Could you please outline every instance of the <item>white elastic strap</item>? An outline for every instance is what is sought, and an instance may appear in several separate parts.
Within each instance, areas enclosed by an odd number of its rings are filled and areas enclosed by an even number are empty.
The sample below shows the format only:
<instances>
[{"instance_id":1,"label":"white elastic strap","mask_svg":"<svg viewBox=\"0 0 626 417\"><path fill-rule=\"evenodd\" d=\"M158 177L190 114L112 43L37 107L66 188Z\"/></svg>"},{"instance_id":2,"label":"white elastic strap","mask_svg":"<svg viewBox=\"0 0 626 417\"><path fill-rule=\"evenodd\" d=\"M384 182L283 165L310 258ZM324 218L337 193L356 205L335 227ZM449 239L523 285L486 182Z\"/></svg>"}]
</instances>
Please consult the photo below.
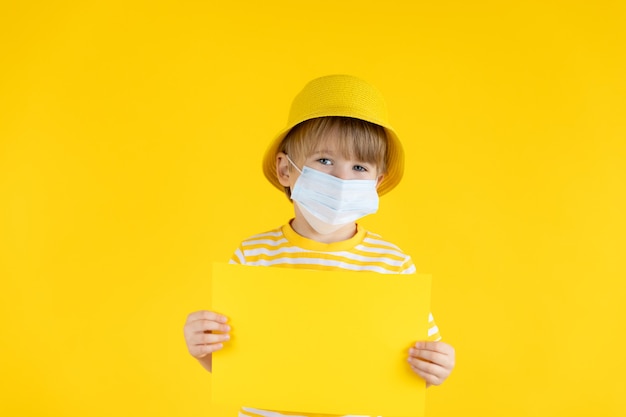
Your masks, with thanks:
<instances>
[{"instance_id":1,"label":"white elastic strap","mask_svg":"<svg viewBox=\"0 0 626 417\"><path fill-rule=\"evenodd\" d=\"M295 168L301 175L302 173L302 172L291 159L289 156L290 155L285 154L288 160Z\"/></svg>"}]
</instances>

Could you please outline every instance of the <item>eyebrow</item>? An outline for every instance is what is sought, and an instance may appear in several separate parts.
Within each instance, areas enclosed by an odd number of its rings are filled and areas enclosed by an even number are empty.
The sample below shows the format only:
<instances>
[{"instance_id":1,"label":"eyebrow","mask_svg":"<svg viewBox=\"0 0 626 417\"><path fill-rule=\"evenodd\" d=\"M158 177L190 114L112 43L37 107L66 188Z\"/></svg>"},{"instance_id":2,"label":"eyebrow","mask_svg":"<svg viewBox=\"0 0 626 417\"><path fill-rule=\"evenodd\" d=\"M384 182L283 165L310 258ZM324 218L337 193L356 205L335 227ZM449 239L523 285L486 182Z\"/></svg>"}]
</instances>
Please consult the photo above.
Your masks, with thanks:
<instances>
[{"instance_id":1,"label":"eyebrow","mask_svg":"<svg viewBox=\"0 0 626 417\"><path fill-rule=\"evenodd\" d=\"M309 157L316 157L325 154L334 157L337 155L332 150L326 149L320 149L322 150L317 150L312 153ZM351 156L348 158L355 158L355 162L362 165L367 165L373 167L377 167L377 166L376 162L370 162L363 160L359 160L355 156ZM340 151L339 153L337 153L341 155L344 156Z\"/></svg>"},{"instance_id":2,"label":"eyebrow","mask_svg":"<svg viewBox=\"0 0 626 417\"><path fill-rule=\"evenodd\" d=\"M316 150L311 154L314 155L323 154L327 154L334 155L334 153L332 150L326 149L319 149L321 150Z\"/></svg>"}]
</instances>

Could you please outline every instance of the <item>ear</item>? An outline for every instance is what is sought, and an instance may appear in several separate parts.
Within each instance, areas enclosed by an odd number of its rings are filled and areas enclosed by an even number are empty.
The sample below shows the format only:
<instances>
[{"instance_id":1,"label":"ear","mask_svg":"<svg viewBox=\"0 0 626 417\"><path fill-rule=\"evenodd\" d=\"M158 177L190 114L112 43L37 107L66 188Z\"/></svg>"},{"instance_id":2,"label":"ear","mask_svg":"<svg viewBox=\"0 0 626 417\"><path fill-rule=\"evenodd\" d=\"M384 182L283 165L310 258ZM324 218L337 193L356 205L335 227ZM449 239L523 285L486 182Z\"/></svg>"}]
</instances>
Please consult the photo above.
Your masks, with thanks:
<instances>
[{"instance_id":1,"label":"ear","mask_svg":"<svg viewBox=\"0 0 626 417\"><path fill-rule=\"evenodd\" d=\"M376 189L377 188L378 188L382 182L384 178L384 174L380 174L377 179Z\"/></svg>"},{"instance_id":2,"label":"ear","mask_svg":"<svg viewBox=\"0 0 626 417\"><path fill-rule=\"evenodd\" d=\"M290 164L285 153L279 152L276 156L276 166L277 176L279 183L285 187L289 187L291 185L289 180L290 176Z\"/></svg>"}]
</instances>

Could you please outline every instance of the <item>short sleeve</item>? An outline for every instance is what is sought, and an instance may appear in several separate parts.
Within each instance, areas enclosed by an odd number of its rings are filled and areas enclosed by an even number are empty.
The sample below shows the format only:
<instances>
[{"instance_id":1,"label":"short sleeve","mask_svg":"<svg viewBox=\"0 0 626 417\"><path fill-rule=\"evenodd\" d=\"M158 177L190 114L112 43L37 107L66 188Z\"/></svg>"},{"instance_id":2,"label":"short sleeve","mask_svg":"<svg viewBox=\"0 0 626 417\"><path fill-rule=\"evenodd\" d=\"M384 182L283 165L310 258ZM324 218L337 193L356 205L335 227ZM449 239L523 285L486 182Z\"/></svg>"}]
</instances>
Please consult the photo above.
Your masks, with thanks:
<instances>
[{"instance_id":1,"label":"short sleeve","mask_svg":"<svg viewBox=\"0 0 626 417\"><path fill-rule=\"evenodd\" d=\"M233 254L229 261L230 264L241 264L245 265L246 264L245 259L245 255L244 257L242 245L240 245Z\"/></svg>"},{"instance_id":2,"label":"short sleeve","mask_svg":"<svg viewBox=\"0 0 626 417\"><path fill-rule=\"evenodd\" d=\"M442 338L439 331L438 327L434 320L432 313L429 313L428 327L428 331L427 340L430 341L440 341Z\"/></svg>"}]
</instances>

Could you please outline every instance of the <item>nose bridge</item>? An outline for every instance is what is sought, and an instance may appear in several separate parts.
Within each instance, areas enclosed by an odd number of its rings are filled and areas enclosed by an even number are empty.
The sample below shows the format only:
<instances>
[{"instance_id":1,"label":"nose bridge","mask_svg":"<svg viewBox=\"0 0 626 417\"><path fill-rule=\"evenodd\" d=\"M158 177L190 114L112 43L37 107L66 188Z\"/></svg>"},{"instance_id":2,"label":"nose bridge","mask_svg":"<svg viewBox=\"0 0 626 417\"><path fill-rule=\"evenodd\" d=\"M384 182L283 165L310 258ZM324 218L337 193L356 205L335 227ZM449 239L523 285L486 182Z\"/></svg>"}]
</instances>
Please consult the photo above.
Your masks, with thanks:
<instances>
[{"instance_id":1,"label":"nose bridge","mask_svg":"<svg viewBox=\"0 0 626 417\"><path fill-rule=\"evenodd\" d=\"M341 161L343 162L336 163L334 167L332 175L336 177L344 180L351 179L352 172L351 165L350 163L346 161Z\"/></svg>"}]
</instances>

